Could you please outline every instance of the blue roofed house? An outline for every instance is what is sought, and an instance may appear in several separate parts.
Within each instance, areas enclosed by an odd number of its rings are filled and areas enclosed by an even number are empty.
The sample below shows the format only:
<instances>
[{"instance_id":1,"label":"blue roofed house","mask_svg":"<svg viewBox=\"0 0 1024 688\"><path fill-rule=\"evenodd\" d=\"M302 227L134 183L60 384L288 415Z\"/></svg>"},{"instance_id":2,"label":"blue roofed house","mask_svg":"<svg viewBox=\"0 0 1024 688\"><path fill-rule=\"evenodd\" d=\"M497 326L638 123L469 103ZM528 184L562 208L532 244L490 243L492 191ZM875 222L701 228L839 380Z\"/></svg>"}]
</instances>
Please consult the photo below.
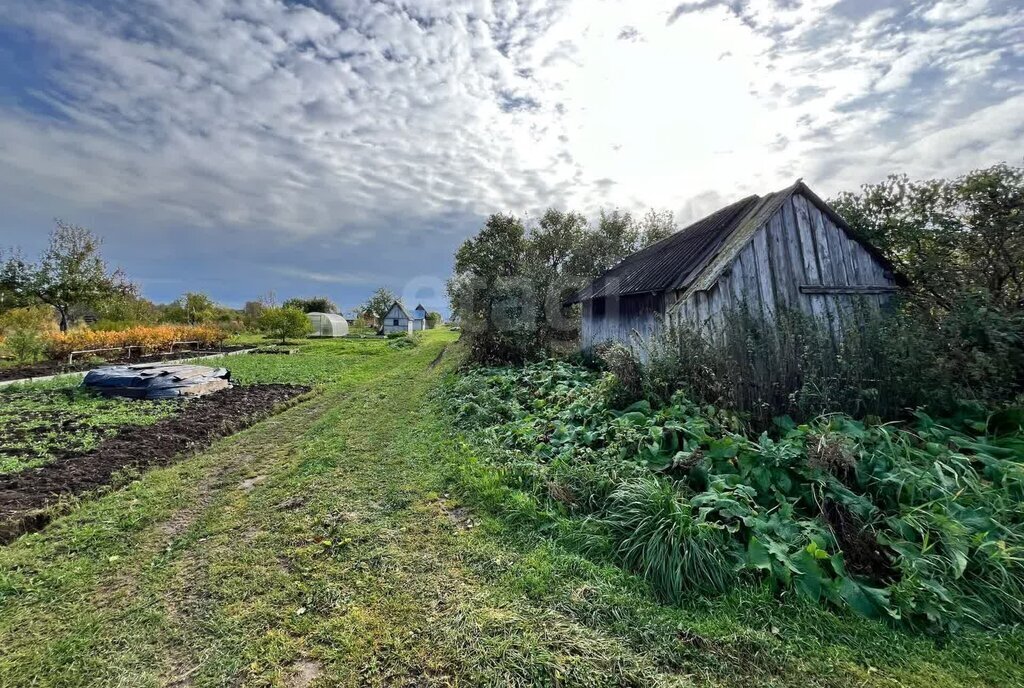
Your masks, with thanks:
<instances>
[{"instance_id":1,"label":"blue roofed house","mask_svg":"<svg viewBox=\"0 0 1024 688\"><path fill-rule=\"evenodd\" d=\"M426 329L426 323L427 311L421 303L413 310L413 331L421 331Z\"/></svg>"}]
</instances>

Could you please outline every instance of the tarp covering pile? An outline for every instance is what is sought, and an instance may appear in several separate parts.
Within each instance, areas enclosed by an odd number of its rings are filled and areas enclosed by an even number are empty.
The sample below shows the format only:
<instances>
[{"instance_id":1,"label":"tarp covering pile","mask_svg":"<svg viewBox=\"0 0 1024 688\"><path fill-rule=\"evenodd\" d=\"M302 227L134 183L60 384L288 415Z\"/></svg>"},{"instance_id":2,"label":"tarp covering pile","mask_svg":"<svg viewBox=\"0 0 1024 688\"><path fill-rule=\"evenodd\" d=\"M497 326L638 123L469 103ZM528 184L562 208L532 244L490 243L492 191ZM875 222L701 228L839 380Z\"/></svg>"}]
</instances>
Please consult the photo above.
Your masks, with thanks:
<instances>
[{"instance_id":1,"label":"tarp covering pile","mask_svg":"<svg viewBox=\"0 0 1024 688\"><path fill-rule=\"evenodd\" d=\"M149 363L126 366L112 366L92 370L85 377L83 385L107 395L144 399L165 399L203 395L230 387L230 372L226 369L184 364Z\"/></svg>"}]
</instances>

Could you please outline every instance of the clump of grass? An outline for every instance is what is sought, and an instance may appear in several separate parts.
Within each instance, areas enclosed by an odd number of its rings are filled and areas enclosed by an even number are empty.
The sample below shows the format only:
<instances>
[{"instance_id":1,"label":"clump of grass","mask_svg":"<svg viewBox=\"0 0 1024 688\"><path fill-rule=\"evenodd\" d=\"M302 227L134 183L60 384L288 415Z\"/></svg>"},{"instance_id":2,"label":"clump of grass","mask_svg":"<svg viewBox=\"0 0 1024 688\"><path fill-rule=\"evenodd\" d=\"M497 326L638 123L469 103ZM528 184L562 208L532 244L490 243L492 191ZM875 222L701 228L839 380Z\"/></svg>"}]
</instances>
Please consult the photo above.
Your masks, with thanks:
<instances>
[{"instance_id":1,"label":"clump of grass","mask_svg":"<svg viewBox=\"0 0 1024 688\"><path fill-rule=\"evenodd\" d=\"M677 602L682 596L693 593L721 593L732 587L739 559L727 533L720 526L697 519L690 503L672 484L653 477L643 477L623 484L612 494L604 523L610 530L615 544L615 553L624 567L643 574L662 598Z\"/></svg>"}]
</instances>

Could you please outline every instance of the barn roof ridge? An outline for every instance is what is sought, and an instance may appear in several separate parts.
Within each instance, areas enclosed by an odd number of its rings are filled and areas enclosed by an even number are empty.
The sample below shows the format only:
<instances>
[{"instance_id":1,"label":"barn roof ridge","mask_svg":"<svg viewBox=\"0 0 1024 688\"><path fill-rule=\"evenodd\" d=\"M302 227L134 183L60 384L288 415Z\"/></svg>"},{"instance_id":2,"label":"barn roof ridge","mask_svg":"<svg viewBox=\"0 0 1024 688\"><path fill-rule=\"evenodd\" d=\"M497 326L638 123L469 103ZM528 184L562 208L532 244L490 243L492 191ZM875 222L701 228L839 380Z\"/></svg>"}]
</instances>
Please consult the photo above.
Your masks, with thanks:
<instances>
[{"instance_id":1,"label":"barn roof ridge","mask_svg":"<svg viewBox=\"0 0 1024 688\"><path fill-rule=\"evenodd\" d=\"M573 303L601 297L634 295L683 289L690 293L710 288L723 270L751 239L756 231L796 193L801 194L895 274L895 270L881 252L856 231L806 185L801 178L782 190L761 196L753 194L717 210L669 236L628 256L571 296L566 303Z\"/></svg>"}]
</instances>

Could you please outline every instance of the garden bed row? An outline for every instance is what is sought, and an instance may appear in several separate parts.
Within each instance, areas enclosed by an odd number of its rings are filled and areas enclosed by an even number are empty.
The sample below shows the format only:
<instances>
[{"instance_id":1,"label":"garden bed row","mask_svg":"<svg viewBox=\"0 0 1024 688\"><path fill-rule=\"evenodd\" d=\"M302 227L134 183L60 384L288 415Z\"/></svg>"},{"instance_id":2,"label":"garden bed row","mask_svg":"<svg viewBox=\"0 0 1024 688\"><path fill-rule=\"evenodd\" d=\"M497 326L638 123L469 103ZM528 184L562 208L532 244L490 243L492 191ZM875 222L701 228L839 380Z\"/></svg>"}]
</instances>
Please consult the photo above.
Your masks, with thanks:
<instances>
[{"instance_id":1,"label":"garden bed row","mask_svg":"<svg viewBox=\"0 0 1024 688\"><path fill-rule=\"evenodd\" d=\"M182 457L202 450L219 438L233 434L272 414L284 404L308 392L310 388L297 385L272 384L234 387L202 398L179 401L183 406L179 413L145 426L126 426L91 451L65 455L40 467L0 475L0 544L5 544L22 535L45 527L54 515L52 507L64 498L93 491L111 483L118 472L128 468L140 471L153 467L167 465Z\"/></svg>"}]
</instances>

